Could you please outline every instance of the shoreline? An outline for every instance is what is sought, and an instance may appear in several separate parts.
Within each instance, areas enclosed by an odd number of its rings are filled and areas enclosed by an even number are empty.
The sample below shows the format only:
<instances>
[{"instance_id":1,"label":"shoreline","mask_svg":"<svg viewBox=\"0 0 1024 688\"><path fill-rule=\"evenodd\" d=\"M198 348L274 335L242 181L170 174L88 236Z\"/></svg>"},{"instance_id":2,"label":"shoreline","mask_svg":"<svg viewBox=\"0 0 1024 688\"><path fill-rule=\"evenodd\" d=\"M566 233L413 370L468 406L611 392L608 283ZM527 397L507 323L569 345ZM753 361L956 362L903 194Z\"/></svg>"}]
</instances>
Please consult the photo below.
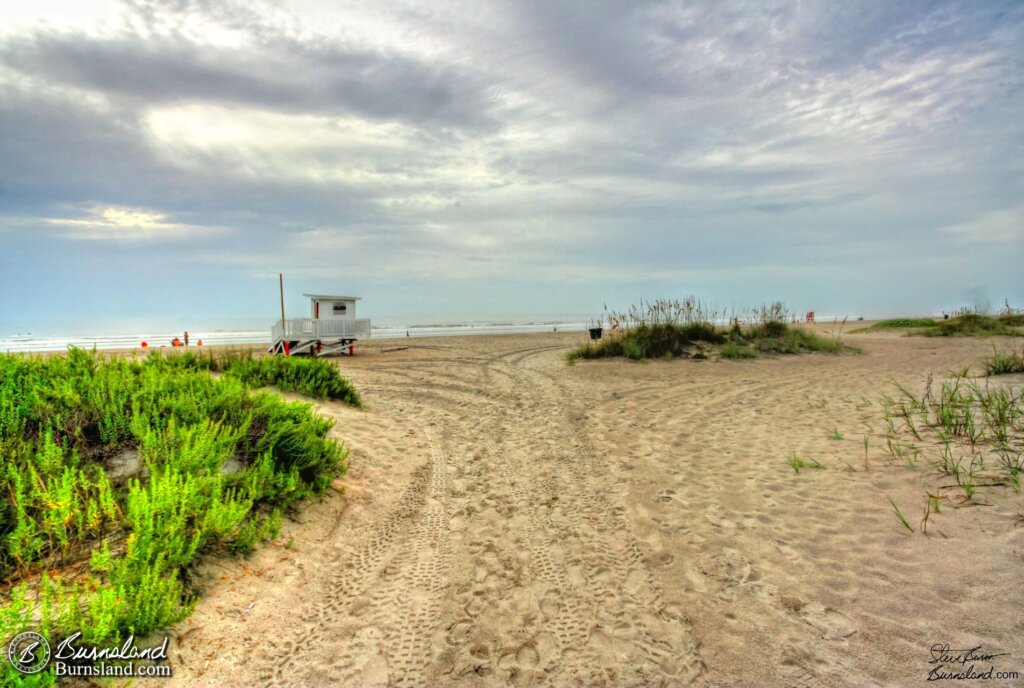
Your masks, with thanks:
<instances>
[{"instance_id":1,"label":"shoreline","mask_svg":"<svg viewBox=\"0 0 1024 688\"><path fill-rule=\"evenodd\" d=\"M500 326L480 326L481 331L423 332L421 327L418 332L410 328L408 338L404 335L383 336L379 335L359 340L356 348L376 350L375 342L390 342L381 346L396 346L395 342L418 340L418 342L469 338L528 336L570 334L585 336L587 331L583 323L558 325L558 330L546 329L513 330L493 329ZM149 353L155 351L174 352L216 350L266 350L270 345L269 338L262 342L213 343L200 346L193 343L186 347L173 347L169 344L157 346L151 344L148 348L144 349L137 345L105 348L96 347L97 352L114 354ZM819 334L833 334L842 326L841 337L849 334L851 330L870 326L880 320L847 321L844 326L842 321L825 321L819 320L814 323L797 322L795 326L807 328ZM68 347L22 350L0 350L1 354L24 355L44 354L49 355L65 353ZM90 350L94 347L79 346L84 349ZM879 330L878 335L890 334ZM436 330L445 330L447 327L437 327ZM903 331L892 330L901 336Z\"/></svg>"}]
</instances>

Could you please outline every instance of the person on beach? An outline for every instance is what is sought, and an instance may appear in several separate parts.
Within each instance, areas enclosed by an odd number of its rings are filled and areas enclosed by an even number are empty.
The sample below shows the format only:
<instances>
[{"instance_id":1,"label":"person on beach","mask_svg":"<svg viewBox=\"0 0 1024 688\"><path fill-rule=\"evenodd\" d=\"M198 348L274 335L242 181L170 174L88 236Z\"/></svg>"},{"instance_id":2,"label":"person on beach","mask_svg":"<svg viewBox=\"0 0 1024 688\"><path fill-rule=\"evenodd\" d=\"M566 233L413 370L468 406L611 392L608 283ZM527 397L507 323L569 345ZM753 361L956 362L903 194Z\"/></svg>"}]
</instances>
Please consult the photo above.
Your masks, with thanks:
<instances>
[{"instance_id":1,"label":"person on beach","mask_svg":"<svg viewBox=\"0 0 1024 688\"><path fill-rule=\"evenodd\" d=\"M183 344L181 340L176 336L171 342L172 346L175 347L179 347L183 346Z\"/></svg>"},{"instance_id":2,"label":"person on beach","mask_svg":"<svg viewBox=\"0 0 1024 688\"><path fill-rule=\"evenodd\" d=\"M201 346L200 347L203 345L203 342L201 338L197 341L197 346Z\"/></svg>"},{"instance_id":3,"label":"person on beach","mask_svg":"<svg viewBox=\"0 0 1024 688\"><path fill-rule=\"evenodd\" d=\"M187 347L189 343L189 335L188 331L184 331L184 345Z\"/></svg>"}]
</instances>

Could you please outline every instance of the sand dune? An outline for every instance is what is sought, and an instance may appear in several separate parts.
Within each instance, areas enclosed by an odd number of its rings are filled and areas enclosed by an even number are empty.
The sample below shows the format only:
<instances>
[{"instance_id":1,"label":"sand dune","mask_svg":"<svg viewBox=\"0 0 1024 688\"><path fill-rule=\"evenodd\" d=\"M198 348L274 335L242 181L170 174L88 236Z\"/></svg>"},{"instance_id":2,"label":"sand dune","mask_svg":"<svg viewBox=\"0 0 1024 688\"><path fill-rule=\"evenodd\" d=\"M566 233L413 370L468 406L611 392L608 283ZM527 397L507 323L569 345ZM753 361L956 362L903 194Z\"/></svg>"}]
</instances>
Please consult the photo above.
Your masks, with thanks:
<instances>
[{"instance_id":1,"label":"sand dune","mask_svg":"<svg viewBox=\"0 0 1024 688\"><path fill-rule=\"evenodd\" d=\"M933 643L1010 653L995 662L999 671L1024 671L1024 586L1020 585L1024 500L1008 489L992 490L986 507L942 510L927 537L902 530L888 503L890 497L916 522L922 508L926 472L887 466L877 443L869 449L870 471L863 471L863 436L882 430L878 398L890 379L919 387L927 376L975 362L990 351L991 340L932 340L883 334L851 337L867 351L863 356L818 355L744 361L592 362L566 367L561 356L579 334L413 340L405 350L382 352L395 343L373 343L340 364L368 402L364 411L324 403L322 412L337 419L336 433L352 450L351 470L338 491L285 525L280 539L245 561L211 563L203 569L208 593L172 643L173 685L286 686L343 685L820 686L925 685ZM821 461L827 468L795 474L784 462L790 452ZM827 437L834 427L845 436L840 442Z\"/></svg>"}]
</instances>

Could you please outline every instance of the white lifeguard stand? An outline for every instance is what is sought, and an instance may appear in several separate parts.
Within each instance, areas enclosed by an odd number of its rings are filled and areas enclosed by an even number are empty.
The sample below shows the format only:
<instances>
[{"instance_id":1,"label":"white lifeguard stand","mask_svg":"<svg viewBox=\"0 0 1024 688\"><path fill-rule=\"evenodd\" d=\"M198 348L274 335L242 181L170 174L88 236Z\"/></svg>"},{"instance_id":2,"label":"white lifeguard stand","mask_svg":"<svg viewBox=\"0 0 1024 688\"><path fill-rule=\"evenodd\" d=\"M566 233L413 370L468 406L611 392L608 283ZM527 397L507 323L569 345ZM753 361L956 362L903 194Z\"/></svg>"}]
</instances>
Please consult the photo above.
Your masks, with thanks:
<instances>
[{"instance_id":1,"label":"white lifeguard stand","mask_svg":"<svg viewBox=\"0 0 1024 688\"><path fill-rule=\"evenodd\" d=\"M304 354L324 356L335 354L354 355L354 344L358 339L371 336L370 319L356 319L356 303L360 297L311 294L303 294L311 300L311 317L280 320L272 326L272 346L269 353L289 355Z\"/></svg>"}]
</instances>

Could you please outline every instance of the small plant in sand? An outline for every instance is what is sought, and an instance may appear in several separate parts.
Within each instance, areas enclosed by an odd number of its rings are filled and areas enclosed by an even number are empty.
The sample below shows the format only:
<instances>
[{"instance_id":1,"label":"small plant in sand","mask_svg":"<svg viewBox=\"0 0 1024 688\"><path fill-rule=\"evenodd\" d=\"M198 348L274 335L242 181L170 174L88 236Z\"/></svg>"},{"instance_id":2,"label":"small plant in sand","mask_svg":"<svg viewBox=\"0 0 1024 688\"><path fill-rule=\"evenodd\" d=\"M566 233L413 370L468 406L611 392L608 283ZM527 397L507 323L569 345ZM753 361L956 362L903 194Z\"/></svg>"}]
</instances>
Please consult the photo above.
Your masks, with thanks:
<instances>
[{"instance_id":1,"label":"small plant in sand","mask_svg":"<svg viewBox=\"0 0 1024 688\"><path fill-rule=\"evenodd\" d=\"M1024 373L1024 347L1019 351L1011 350L1006 352L998 351L993 348L993 354L982 362L986 376L1020 373Z\"/></svg>"},{"instance_id":2,"label":"small plant in sand","mask_svg":"<svg viewBox=\"0 0 1024 688\"><path fill-rule=\"evenodd\" d=\"M1003 487L1019 490L1021 475L1024 471L1024 386L991 386L985 381L955 376L936 385L930 377L921 394L916 395L894 382L898 395L883 397L882 405L886 430L884 438L891 465L902 465L915 470L922 464L942 481L929 494L934 500L947 501L957 507L984 503L983 491L990 488ZM938 510L936 503L928 502L925 521Z\"/></svg>"},{"instance_id":3,"label":"small plant in sand","mask_svg":"<svg viewBox=\"0 0 1024 688\"><path fill-rule=\"evenodd\" d=\"M817 460L807 460L798 456L793 452L787 459L787 464L797 473L799 473L801 469L807 468L816 469L823 469L826 467Z\"/></svg>"},{"instance_id":4,"label":"small plant in sand","mask_svg":"<svg viewBox=\"0 0 1024 688\"><path fill-rule=\"evenodd\" d=\"M910 532L913 533L914 529L909 522L900 509L890 497L889 500L892 509L902 525Z\"/></svg>"},{"instance_id":5,"label":"small plant in sand","mask_svg":"<svg viewBox=\"0 0 1024 688\"><path fill-rule=\"evenodd\" d=\"M836 427L829 433L828 438L835 441L840 441L844 439L843 434L839 431L837 427Z\"/></svg>"}]
</instances>

